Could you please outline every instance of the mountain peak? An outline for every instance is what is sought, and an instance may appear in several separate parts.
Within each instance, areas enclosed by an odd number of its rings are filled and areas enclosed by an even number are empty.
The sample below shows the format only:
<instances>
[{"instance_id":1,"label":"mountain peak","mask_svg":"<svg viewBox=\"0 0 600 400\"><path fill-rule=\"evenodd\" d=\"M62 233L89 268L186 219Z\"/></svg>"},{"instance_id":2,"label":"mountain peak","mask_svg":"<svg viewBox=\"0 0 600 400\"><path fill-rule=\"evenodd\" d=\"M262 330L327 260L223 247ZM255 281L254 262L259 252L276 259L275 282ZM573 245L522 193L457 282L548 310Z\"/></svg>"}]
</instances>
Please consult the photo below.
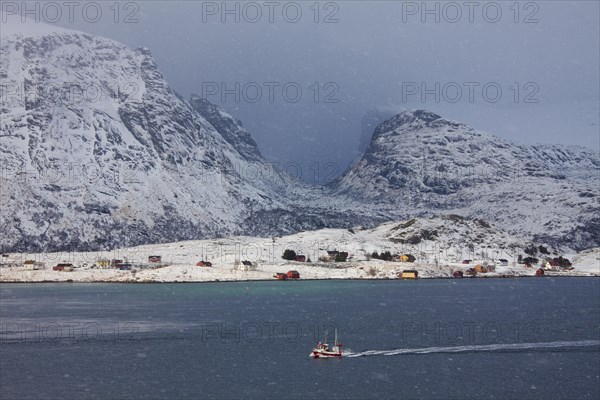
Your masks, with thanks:
<instances>
[{"instance_id":1,"label":"mountain peak","mask_svg":"<svg viewBox=\"0 0 600 400\"><path fill-rule=\"evenodd\" d=\"M431 112L424 110L416 110L412 111L408 111L401 114L403 114L407 116L412 116L413 118L421 120L425 122L431 122L438 119L441 119L442 117L432 112Z\"/></svg>"},{"instance_id":2,"label":"mountain peak","mask_svg":"<svg viewBox=\"0 0 600 400\"><path fill-rule=\"evenodd\" d=\"M396 115L378 125L374 132L373 137L374 139L380 135L387 132L393 131L400 128L413 130L425 128L437 128L445 126L457 128L462 124L445 119L438 115L432 112L424 110L412 110L410 111L406 111Z\"/></svg>"}]
</instances>

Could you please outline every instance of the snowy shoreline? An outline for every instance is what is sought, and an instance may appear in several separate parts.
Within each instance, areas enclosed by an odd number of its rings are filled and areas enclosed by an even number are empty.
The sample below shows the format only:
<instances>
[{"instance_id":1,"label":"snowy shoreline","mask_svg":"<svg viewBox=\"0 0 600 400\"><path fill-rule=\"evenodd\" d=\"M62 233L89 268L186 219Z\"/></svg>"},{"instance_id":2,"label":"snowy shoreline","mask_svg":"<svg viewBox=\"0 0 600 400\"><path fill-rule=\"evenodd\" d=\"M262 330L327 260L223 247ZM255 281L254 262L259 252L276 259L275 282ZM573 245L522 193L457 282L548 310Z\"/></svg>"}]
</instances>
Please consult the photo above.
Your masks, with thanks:
<instances>
[{"instance_id":1,"label":"snowy shoreline","mask_svg":"<svg viewBox=\"0 0 600 400\"><path fill-rule=\"evenodd\" d=\"M273 238L237 237L146 245L96 252L30 253L3 254L0 263L0 283L66 282L91 283L155 283L249 281L275 280L274 275L297 270L301 280L377 280L396 279L405 270L417 270L419 279L440 279L451 278L454 271L462 271L467 279L468 271L478 269L475 278L534 277L542 262L528 267L518 261L518 256L526 253L517 245L526 243L503 232L490 229L480 230L471 222L454 224L442 218L413 220L403 223L387 223L373 229L326 229ZM563 253L572 263L572 270L544 270L546 277L575 277L600 276L600 247L576 253ZM438 233L436 240L423 240L415 246L403 243L405 237L425 236L425 231ZM300 261L285 260L281 257L287 249L293 249ZM372 255L383 252L399 256L393 261L385 261ZM53 267L63 264L73 267L71 271L54 271ZM403 261L399 255L405 254L413 256L414 262ZM337 260L336 253L343 252L345 261ZM122 264L127 267L122 270L116 267Z\"/></svg>"},{"instance_id":2,"label":"snowy shoreline","mask_svg":"<svg viewBox=\"0 0 600 400\"><path fill-rule=\"evenodd\" d=\"M352 265L334 268L324 265L310 265L306 263L286 262L261 266L258 270L244 271L226 267L205 267L174 265L151 269L124 271L116 269L105 269L75 268L72 272L55 271L51 269L33 270L21 267L5 268L0 271L0 283L202 283L241 282L276 281L274 275L279 272L285 273L293 269L301 274L297 281L336 280L367 280L371 281L388 280L402 280L397 276L405 270L416 270L419 274L419 279L503 279L536 277L535 273L538 268L512 267L497 267L495 272L481 273L474 276L465 276L461 278L452 278L452 272L460 269L460 265L449 265L439 266L424 264L372 261L367 262L347 263ZM577 265L573 271L545 271L544 277L554 278L583 277L600 277L600 272L585 267L578 270Z\"/></svg>"}]
</instances>

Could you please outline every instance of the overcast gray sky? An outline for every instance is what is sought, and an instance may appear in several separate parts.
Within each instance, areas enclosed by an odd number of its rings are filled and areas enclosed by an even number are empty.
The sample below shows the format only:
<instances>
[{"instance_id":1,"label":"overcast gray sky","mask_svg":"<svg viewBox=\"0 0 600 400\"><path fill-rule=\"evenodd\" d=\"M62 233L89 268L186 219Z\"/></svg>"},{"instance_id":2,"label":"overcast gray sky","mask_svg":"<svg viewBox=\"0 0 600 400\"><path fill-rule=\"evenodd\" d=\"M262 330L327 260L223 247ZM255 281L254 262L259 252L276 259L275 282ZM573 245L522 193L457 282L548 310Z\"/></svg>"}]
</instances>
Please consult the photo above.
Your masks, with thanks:
<instances>
[{"instance_id":1,"label":"overcast gray sky","mask_svg":"<svg viewBox=\"0 0 600 400\"><path fill-rule=\"evenodd\" d=\"M148 47L171 85L186 98L195 92L222 106L242 120L257 141L264 156L271 161L300 163L304 180L315 181L314 163L320 163L319 181L332 173L331 161L341 173L359 154L360 120L372 108L396 112L407 109L424 108L505 138L525 143L559 143L584 145L599 151L600 32L599 1L449 2L354 1L238 2L141 2L122 2L117 16L112 2L101 3L102 17L92 24L95 8L75 9L71 23L64 8L58 25L108 37L134 47ZM44 17L41 2L42 18L52 19L50 7Z\"/></svg>"}]
</instances>

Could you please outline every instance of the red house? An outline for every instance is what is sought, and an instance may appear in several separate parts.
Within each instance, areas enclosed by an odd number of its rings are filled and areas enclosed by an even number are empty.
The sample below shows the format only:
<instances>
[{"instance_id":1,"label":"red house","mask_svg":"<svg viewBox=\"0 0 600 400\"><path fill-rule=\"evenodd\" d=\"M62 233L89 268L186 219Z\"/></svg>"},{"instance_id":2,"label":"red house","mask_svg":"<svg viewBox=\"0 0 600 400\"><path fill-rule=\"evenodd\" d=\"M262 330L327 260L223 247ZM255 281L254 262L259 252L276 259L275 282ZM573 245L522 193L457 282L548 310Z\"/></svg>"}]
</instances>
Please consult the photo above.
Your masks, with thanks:
<instances>
[{"instance_id":1,"label":"red house","mask_svg":"<svg viewBox=\"0 0 600 400\"><path fill-rule=\"evenodd\" d=\"M153 263L160 263L161 261L161 256L149 256L148 258L148 262Z\"/></svg>"},{"instance_id":2,"label":"red house","mask_svg":"<svg viewBox=\"0 0 600 400\"><path fill-rule=\"evenodd\" d=\"M462 271L458 270L456 271L454 271L452 275L455 278L462 278L464 275Z\"/></svg>"},{"instance_id":3,"label":"red house","mask_svg":"<svg viewBox=\"0 0 600 400\"><path fill-rule=\"evenodd\" d=\"M73 264L69 263L60 263L53 267L54 272L55 271L72 271L74 267Z\"/></svg>"},{"instance_id":4,"label":"red house","mask_svg":"<svg viewBox=\"0 0 600 400\"><path fill-rule=\"evenodd\" d=\"M304 262L306 261L306 257L303 255L297 255L296 254L295 261L300 262Z\"/></svg>"},{"instance_id":5,"label":"red house","mask_svg":"<svg viewBox=\"0 0 600 400\"><path fill-rule=\"evenodd\" d=\"M196 265L196 266L205 267L212 267L212 263L207 261L199 261Z\"/></svg>"},{"instance_id":6,"label":"red house","mask_svg":"<svg viewBox=\"0 0 600 400\"><path fill-rule=\"evenodd\" d=\"M287 272L287 278L292 279L300 279L300 275L298 271L292 270L291 270Z\"/></svg>"},{"instance_id":7,"label":"red house","mask_svg":"<svg viewBox=\"0 0 600 400\"><path fill-rule=\"evenodd\" d=\"M273 276L278 280L287 280L287 275L284 273L277 273Z\"/></svg>"},{"instance_id":8,"label":"red house","mask_svg":"<svg viewBox=\"0 0 600 400\"><path fill-rule=\"evenodd\" d=\"M540 269L536 270L536 275L537 277L541 277L544 276L544 270L542 268L538 268Z\"/></svg>"}]
</instances>

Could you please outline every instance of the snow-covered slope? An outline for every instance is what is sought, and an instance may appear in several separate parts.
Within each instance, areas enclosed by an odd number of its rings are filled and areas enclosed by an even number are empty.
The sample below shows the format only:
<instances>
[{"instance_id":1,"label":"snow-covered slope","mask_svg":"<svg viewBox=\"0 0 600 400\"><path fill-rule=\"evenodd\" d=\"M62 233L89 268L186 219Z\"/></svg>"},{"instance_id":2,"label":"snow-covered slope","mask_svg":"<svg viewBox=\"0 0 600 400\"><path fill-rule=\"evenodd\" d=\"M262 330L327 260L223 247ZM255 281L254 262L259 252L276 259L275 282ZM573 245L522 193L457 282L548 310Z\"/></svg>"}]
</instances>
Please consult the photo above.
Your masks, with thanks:
<instances>
[{"instance_id":1,"label":"snow-covered slope","mask_svg":"<svg viewBox=\"0 0 600 400\"><path fill-rule=\"evenodd\" d=\"M478 264L487 265L496 264L495 271L478 275L484 277L502 276L533 276L539 264L532 268L516 262L519 255L526 256L523 247L531 244L522 238L511 236L506 232L479 220L465 219L454 214L442 217L421 218L386 223L371 229L325 229L272 238L248 237L232 237L224 239L199 240L147 245L116 249L104 252L92 252L28 254L13 254L2 260L6 265L0 269L0 281L19 282L53 281L164 282L255 280L273 279L274 273L298 270L302 279L381 279L396 278L398 273L406 269L417 269L420 277L450 277L455 270L465 270ZM541 259L545 257L567 256L573 263L573 269L568 271L547 271L548 276L600 276L599 248L582 252L575 256L556 252L551 247L543 250L549 254L535 254ZM92 268L98 260L113 258L125 259L134 266L131 271L123 271L113 268ZM410 254L415 258L414 262L388 262L370 257L373 252L389 252L393 254ZM284 261L281 256L287 248L305 256L310 262ZM73 263L76 267L73 272L53 272L51 267L61 262ZM328 251L348 252L348 261L333 261ZM29 259L45 263L45 269L35 270L22 264ZM148 256L162 256L162 267L148 267ZM242 259L253 262L253 268L248 271L239 269ZM200 260L212 262L212 267L200 267L195 264ZM507 264L500 263L499 259L507 259Z\"/></svg>"},{"instance_id":2,"label":"snow-covered slope","mask_svg":"<svg viewBox=\"0 0 600 400\"><path fill-rule=\"evenodd\" d=\"M31 22L10 21L2 27L0 73L5 88L0 109L0 162L3 168L0 198L3 249L80 249L235 234L250 233L257 221L252 214L267 210L289 209L285 187L290 185L289 180L264 162L253 140L233 118L217 107L192 101L194 108L169 87L147 49L130 50L126 46L111 40Z\"/></svg>"},{"instance_id":3,"label":"snow-covered slope","mask_svg":"<svg viewBox=\"0 0 600 400\"><path fill-rule=\"evenodd\" d=\"M237 119L219 107L196 96L185 102L166 82L147 48L134 50L112 40L32 22L10 19L0 27L0 91L0 251L109 249L121 246L236 235L269 236L333 227L374 226L386 221L438 214L457 214L481 219L535 242L567 246L577 250L600 246L598 155L580 147L520 146L422 110L398 114L378 126L363 158L335 183L325 187L311 187L280 172L263 159L254 140Z\"/></svg>"},{"instance_id":4,"label":"snow-covered slope","mask_svg":"<svg viewBox=\"0 0 600 400\"><path fill-rule=\"evenodd\" d=\"M598 155L583 147L542 145L530 146L517 145L489 134L478 132L461 123L447 120L431 112L419 110L401 113L380 124L375 131L370 145L362 159L332 186L337 194L362 201L397 206L391 213L420 215L443 212L453 212L493 222L513 232L552 243L560 243L579 249L598 245L600 241L599 173L600 169Z\"/></svg>"}]
</instances>

